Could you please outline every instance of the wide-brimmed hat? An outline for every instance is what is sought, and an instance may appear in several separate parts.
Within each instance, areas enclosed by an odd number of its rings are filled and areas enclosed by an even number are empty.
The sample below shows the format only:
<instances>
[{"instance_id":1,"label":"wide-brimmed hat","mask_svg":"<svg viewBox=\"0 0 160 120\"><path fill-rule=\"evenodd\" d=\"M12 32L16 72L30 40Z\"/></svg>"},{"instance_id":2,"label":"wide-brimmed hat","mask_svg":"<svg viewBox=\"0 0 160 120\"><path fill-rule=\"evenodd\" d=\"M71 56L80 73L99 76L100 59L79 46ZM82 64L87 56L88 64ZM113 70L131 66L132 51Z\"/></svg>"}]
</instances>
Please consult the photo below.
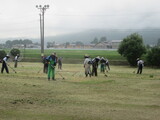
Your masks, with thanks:
<instances>
[{"instance_id":1,"label":"wide-brimmed hat","mask_svg":"<svg viewBox=\"0 0 160 120\"><path fill-rule=\"evenodd\" d=\"M99 55L98 57L97 55L96 59L100 59Z\"/></svg>"},{"instance_id":2,"label":"wide-brimmed hat","mask_svg":"<svg viewBox=\"0 0 160 120\"><path fill-rule=\"evenodd\" d=\"M84 58L89 58L90 57L87 53L86 55L85 53Z\"/></svg>"},{"instance_id":3,"label":"wide-brimmed hat","mask_svg":"<svg viewBox=\"0 0 160 120\"><path fill-rule=\"evenodd\" d=\"M7 55L5 56L9 58L11 56Z\"/></svg>"},{"instance_id":4,"label":"wide-brimmed hat","mask_svg":"<svg viewBox=\"0 0 160 120\"><path fill-rule=\"evenodd\" d=\"M104 57L101 57L101 59L104 59Z\"/></svg>"}]
</instances>

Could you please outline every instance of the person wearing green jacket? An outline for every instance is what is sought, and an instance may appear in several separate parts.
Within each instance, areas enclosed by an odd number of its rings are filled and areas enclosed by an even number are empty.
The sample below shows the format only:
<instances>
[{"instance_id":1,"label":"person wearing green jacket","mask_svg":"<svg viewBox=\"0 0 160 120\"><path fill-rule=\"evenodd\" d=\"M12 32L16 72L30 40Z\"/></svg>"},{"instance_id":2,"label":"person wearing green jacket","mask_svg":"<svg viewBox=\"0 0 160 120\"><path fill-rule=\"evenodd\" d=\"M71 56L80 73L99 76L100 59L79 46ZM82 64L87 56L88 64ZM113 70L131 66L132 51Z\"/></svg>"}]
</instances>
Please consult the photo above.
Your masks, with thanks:
<instances>
[{"instance_id":1,"label":"person wearing green jacket","mask_svg":"<svg viewBox=\"0 0 160 120\"><path fill-rule=\"evenodd\" d=\"M49 56L46 58L48 62L48 79L49 81L51 77L53 81L54 79L55 81L55 68L57 61L56 53L53 53L53 54Z\"/></svg>"}]
</instances>

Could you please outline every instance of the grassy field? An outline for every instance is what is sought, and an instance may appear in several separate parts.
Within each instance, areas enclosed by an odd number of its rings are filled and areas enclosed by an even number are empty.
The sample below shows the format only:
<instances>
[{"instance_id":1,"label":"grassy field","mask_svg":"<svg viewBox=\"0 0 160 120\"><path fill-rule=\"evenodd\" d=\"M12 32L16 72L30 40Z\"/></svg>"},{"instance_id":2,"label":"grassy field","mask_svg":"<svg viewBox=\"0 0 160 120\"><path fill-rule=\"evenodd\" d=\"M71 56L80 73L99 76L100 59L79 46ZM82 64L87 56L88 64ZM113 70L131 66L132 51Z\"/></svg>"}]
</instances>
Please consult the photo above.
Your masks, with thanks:
<instances>
[{"instance_id":1,"label":"grassy field","mask_svg":"<svg viewBox=\"0 0 160 120\"><path fill-rule=\"evenodd\" d=\"M56 81L48 81L46 74L42 73L42 64L38 63L29 63L25 62L19 64L18 68L14 69L18 72L14 73L10 68L10 74L5 74L7 73L0 74L0 120L160 120L160 70L158 69L144 68L143 75L138 75L134 73L137 68L132 68L128 66L110 66L112 70L107 73L108 77L106 77L100 72L98 77L91 77L86 78L84 75L84 69L82 64L63 64L63 71L56 70ZM61 79L64 77L66 79ZM63 76L62 78L60 74Z\"/></svg>"},{"instance_id":2,"label":"grassy field","mask_svg":"<svg viewBox=\"0 0 160 120\"><path fill-rule=\"evenodd\" d=\"M63 62L66 63L81 63L81 61L83 61L85 53L86 54L90 55L91 59L92 58L99 56L102 57L107 58L111 61L122 61L120 62L126 61L125 58L120 55L117 51L103 50L76 50L60 49L62 50L54 49L46 49L45 51L45 55L50 55L54 52L56 52L58 57L63 57ZM40 50L38 49L26 49L25 52L22 48L21 52L23 55L23 60L21 61L34 62L41 61L41 57Z\"/></svg>"}]
</instances>

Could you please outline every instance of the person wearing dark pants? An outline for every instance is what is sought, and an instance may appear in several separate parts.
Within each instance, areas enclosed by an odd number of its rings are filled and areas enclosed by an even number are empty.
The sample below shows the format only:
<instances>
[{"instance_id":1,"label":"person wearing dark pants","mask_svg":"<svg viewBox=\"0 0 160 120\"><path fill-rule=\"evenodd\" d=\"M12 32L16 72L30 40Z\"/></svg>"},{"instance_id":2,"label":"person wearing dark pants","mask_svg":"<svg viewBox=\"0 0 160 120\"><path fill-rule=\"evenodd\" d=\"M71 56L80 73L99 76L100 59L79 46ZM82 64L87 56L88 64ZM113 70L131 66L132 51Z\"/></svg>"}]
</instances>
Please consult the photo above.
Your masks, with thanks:
<instances>
[{"instance_id":1,"label":"person wearing dark pants","mask_svg":"<svg viewBox=\"0 0 160 120\"><path fill-rule=\"evenodd\" d=\"M48 63L46 59L48 57L44 56L43 57L43 62L42 60L43 64L43 73L47 73L48 71Z\"/></svg>"},{"instance_id":2,"label":"person wearing dark pants","mask_svg":"<svg viewBox=\"0 0 160 120\"><path fill-rule=\"evenodd\" d=\"M139 59L138 57L137 61L138 71L137 69L137 74L142 74L143 67L144 65L144 61Z\"/></svg>"},{"instance_id":3,"label":"person wearing dark pants","mask_svg":"<svg viewBox=\"0 0 160 120\"><path fill-rule=\"evenodd\" d=\"M4 69L5 69L8 74L9 72L7 64L7 60L9 59L9 56L7 55L3 58L2 63L1 73L3 73Z\"/></svg>"},{"instance_id":4,"label":"person wearing dark pants","mask_svg":"<svg viewBox=\"0 0 160 120\"><path fill-rule=\"evenodd\" d=\"M105 68L105 69L107 73L110 69L109 63L108 59L106 59Z\"/></svg>"},{"instance_id":5,"label":"person wearing dark pants","mask_svg":"<svg viewBox=\"0 0 160 120\"><path fill-rule=\"evenodd\" d=\"M104 58L102 57L100 60L100 72L103 72L104 74L105 70L105 64L106 62Z\"/></svg>"},{"instance_id":6,"label":"person wearing dark pants","mask_svg":"<svg viewBox=\"0 0 160 120\"><path fill-rule=\"evenodd\" d=\"M15 57L14 61L15 59L15 62L14 67L17 68L19 55L18 53Z\"/></svg>"},{"instance_id":7,"label":"person wearing dark pants","mask_svg":"<svg viewBox=\"0 0 160 120\"><path fill-rule=\"evenodd\" d=\"M58 63L58 69L60 69L61 71L62 67L62 57L59 57L57 61Z\"/></svg>"},{"instance_id":8,"label":"person wearing dark pants","mask_svg":"<svg viewBox=\"0 0 160 120\"><path fill-rule=\"evenodd\" d=\"M98 68L98 63L100 59L99 55L98 57L94 58L92 61L92 76L98 76L97 70Z\"/></svg>"}]
</instances>

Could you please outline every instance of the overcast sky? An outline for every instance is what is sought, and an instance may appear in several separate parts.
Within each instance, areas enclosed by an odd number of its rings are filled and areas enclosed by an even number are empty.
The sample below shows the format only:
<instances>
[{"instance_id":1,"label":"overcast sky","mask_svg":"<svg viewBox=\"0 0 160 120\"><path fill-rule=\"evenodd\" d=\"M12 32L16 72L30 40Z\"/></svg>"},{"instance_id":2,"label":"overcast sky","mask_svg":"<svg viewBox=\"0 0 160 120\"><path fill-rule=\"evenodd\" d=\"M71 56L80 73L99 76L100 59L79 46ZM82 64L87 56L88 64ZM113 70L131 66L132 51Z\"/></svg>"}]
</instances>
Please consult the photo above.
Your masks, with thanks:
<instances>
[{"instance_id":1,"label":"overcast sky","mask_svg":"<svg viewBox=\"0 0 160 120\"><path fill-rule=\"evenodd\" d=\"M69 33L82 31L90 29L131 29L154 28L160 28L160 0L0 0L0 38L10 38L19 37L26 38L36 38L40 36L39 24L39 15L40 11L35 6L40 4L43 5L47 4L51 7L45 11L45 36L52 36Z\"/></svg>"}]
</instances>

